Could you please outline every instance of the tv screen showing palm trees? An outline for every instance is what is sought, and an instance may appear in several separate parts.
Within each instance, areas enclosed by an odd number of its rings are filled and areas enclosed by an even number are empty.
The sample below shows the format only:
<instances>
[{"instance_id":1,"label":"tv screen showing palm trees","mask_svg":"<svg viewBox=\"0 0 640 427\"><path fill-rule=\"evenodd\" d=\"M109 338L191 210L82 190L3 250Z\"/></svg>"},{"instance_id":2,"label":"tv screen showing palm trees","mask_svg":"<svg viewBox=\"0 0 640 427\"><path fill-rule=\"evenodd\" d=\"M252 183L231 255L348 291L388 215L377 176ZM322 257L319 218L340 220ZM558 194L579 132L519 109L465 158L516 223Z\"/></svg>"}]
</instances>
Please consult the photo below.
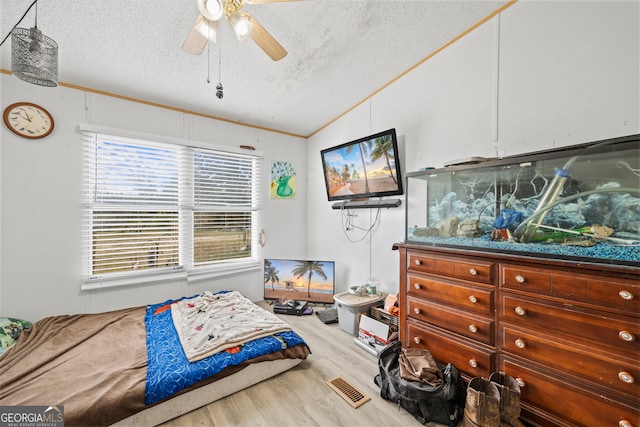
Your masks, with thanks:
<instances>
[{"instance_id":1,"label":"tv screen showing palm trees","mask_svg":"<svg viewBox=\"0 0 640 427\"><path fill-rule=\"evenodd\" d=\"M333 261L322 261L271 259L264 259L264 300L293 300L332 304L335 284L334 278L335 270L335 265Z\"/></svg>"},{"instance_id":2,"label":"tv screen showing palm trees","mask_svg":"<svg viewBox=\"0 0 640 427\"><path fill-rule=\"evenodd\" d=\"M402 195L403 191L397 140L395 129L390 129L385 131L321 151L327 195L329 201L342 200L353 200L395 195Z\"/></svg>"}]
</instances>

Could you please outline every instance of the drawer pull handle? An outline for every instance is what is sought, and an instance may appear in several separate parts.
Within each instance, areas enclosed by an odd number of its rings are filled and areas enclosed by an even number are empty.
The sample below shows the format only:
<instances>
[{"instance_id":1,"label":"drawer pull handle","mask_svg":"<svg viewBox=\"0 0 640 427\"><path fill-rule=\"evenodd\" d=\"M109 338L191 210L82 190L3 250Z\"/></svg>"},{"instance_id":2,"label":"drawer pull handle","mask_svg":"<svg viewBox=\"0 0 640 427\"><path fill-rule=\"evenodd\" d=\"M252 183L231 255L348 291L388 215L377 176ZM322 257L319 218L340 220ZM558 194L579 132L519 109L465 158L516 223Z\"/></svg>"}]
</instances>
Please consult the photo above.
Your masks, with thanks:
<instances>
[{"instance_id":1,"label":"drawer pull handle","mask_svg":"<svg viewBox=\"0 0 640 427\"><path fill-rule=\"evenodd\" d=\"M522 275L517 275L516 274L515 279L518 283L524 283L525 279Z\"/></svg>"},{"instance_id":2,"label":"drawer pull handle","mask_svg":"<svg viewBox=\"0 0 640 427\"><path fill-rule=\"evenodd\" d=\"M469 363L469 365L473 368L477 368L478 364L476 360L472 358L473 359L470 359L468 363Z\"/></svg>"},{"instance_id":3,"label":"drawer pull handle","mask_svg":"<svg viewBox=\"0 0 640 427\"><path fill-rule=\"evenodd\" d=\"M421 289L421 285L417 283L414 283L414 288L417 290Z\"/></svg>"},{"instance_id":4,"label":"drawer pull handle","mask_svg":"<svg viewBox=\"0 0 640 427\"><path fill-rule=\"evenodd\" d=\"M468 328L470 332L475 333L476 333L478 329L477 328L475 325L471 324Z\"/></svg>"},{"instance_id":5,"label":"drawer pull handle","mask_svg":"<svg viewBox=\"0 0 640 427\"><path fill-rule=\"evenodd\" d=\"M476 269L472 268L470 268L469 271L470 274L474 276L478 274L477 273Z\"/></svg>"},{"instance_id":6,"label":"drawer pull handle","mask_svg":"<svg viewBox=\"0 0 640 427\"><path fill-rule=\"evenodd\" d=\"M469 300L470 302L475 304L476 302L477 304L477 298L473 295L472 294L469 298Z\"/></svg>"},{"instance_id":7,"label":"drawer pull handle","mask_svg":"<svg viewBox=\"0 0 640 427\"><path fill-rule=\"evenodd\" d=\"M413 310L416 315L419 315L421 311L418 307L415 307L414 310Z\"/></svg>"},{"instance_id":8,"label":"drawer pull handle","mask_svg":"<svg viewBox=\"0 0 640 427\"><path fill-rule=\"evenodd\" d=\"M634 383L635 380L633 376L627 372L623 371L620 371L618 375L619 379L625 383L630 384Z\"/></svg>"},{"instance_id":9,"label":"drawer pull handle","mask_svg":"<svg viewBox=\"0 0 640 427\"><path fill-rule=\"evenodd\" d=\"M619 423L619 427L633 427L633 426L630 421L626 420L620 420Z\"/></svg>"},{"instance_id":10,"label":"drawer pull handle","mask_svg":"<svg viewBox=\"0 0 640 427\"><path fill-rule=\"evenodd\" d=\"M524 316L526 314L526 310L519 306L517 306L514 310L516 314L520 316Z\"/></svg>"},{"instance_id":11,"label":"drawer pull handle","mask_svg":"<svg viewBox=\"0 0 640 427\"><path fill-rule=\"evenodd\" d=\"M628 342L632 342L635 340L635 336L630 332L624 330L619 332L619 338L624 341Z\"/></svg>"},{"instance_id":12,"label":"drawer pull handle","mask_svg":"<svg viewBox=\"0 0 640 427\"><path fill-rule=\"evenodd\" d=\"M421 338L417 336L413 338L413 340L415 344L420 344L421 342Z\"/></svg>"},{"instance_id":13,"label":"drawer pull handle","mask_svg":"<svg viewBox=\"0 0 640 427\"><path fill-rule=\"evenodd\" d=\"M524 380L523 379L518 377L519 378L515 378L515 380L519 387L521 388L525 387L526 384Z\"/></svg>"},{"instance_id":14,"label":"drawer pull handle","mask_svg":"<svg viewBox=\"0 0 640 427\"><path fill-rule=\"evenodd\" d=\"M417 266L421 265L421 260L417 259L416 258L414 262Z\"/></svg>"},{"instance_id":15,"label":"drawer pull handle","mask_svg":"<svg viewBox=\"0 0 640 427\"><path fill-rule=\"evenodd\" d=\"M634 299L634 295L630 292L626 290L623 290L619 292L619 296L623 299L628 301Z\"/></svg>"},{"instance_id":16,"label":"drawer pull handle","mask_svg":"<svg viewBox=\"0 0 640 427\"><path fill-rule=\"evenodd\" d=\"M518 348L522 349L526 347L526 346L525 342L521 339L517 339L515 340L515 344Z\"/></svg>"}]
</instances>

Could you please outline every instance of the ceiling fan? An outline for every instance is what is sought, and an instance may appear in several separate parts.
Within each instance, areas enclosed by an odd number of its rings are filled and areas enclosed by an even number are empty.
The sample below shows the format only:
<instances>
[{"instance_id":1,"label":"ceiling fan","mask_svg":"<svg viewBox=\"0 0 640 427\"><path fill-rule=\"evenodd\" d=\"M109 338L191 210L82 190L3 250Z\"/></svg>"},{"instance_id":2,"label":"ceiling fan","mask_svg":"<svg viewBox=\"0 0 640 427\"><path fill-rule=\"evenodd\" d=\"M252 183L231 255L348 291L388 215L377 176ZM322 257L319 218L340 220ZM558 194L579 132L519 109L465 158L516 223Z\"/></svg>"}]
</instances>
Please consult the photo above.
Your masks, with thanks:
<instances>
[{"instance_id":1,"label":"ceiling fan","mask_svg":"<svg viewBox=\"0 0 640 427\"><path fill-rule=\"evenodd\" d=\"M242 10L245 3L253 4L292 1L299 0L196 0L200 13L195 23L182 47L183 52L195 55L201 54L209 40L216 42L218 23L224 16L233 29L239 41L244 40L248 35L274 62L286 57L287 52L273 36L248 13Z\"/></svg>"}]
</instances>

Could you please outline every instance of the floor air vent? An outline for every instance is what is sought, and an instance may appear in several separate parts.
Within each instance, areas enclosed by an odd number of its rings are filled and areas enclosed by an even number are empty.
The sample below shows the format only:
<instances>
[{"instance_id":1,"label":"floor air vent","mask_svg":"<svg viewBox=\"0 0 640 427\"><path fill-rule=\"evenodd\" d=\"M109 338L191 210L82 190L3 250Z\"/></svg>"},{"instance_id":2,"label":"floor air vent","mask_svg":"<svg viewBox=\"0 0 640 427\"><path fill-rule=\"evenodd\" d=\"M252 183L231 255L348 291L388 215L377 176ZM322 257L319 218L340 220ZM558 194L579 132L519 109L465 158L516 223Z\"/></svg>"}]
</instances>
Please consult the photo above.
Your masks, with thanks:
<instances>
[{"instance_id":1,"label":"floor air vent","mask_svg":"<svg viewBox=\"0 0 640 427\"><path fill-rule=\"evenodd\" d=\"M361 392L343 378L341 377L336 377L326 382L331 388L348 402L355 408L357 408L365 403L371 399Z\"/></svg>"}]
</instances>

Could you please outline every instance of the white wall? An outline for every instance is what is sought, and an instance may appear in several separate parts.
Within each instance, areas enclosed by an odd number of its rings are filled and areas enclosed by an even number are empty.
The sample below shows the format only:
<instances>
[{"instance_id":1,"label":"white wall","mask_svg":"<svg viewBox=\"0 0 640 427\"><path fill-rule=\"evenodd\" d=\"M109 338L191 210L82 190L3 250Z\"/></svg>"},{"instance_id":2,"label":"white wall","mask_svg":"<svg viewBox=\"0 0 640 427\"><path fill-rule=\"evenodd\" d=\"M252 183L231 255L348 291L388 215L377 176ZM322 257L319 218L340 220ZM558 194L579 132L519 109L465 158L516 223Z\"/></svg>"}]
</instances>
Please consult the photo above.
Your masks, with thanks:
<instances>
[{"instance_id":1,"label":"white wall","mask_svg":"<svg viewBox=\"0 0 640 427\"><path fill-rule=\"evenodd\" d=\"M361 234L357 231L342 232L340 212L332 210L325 194L319 150L392 127L404 138L405 171L415 171L424 166L441 167L446 161L473 156L504 156L640 133L640 41L639 28L640 9L638 1L611 2L607 1L521 1L453 44L337 121L310 138L308 142L308 257L336 259L338 292L346 291L349 286L363 283L370 273L381 279L383 292L398 292L399 269L398 258L391 245L405 239L405 207L382 211L380 224L366 240L360 243L350 243L348 237L355 238ZM361 224L368 225L371 217L366 211L356 211Z\"/></svg>"},{"instance_id":2,"label":"white wall","mask_svg":"<svg viewBox=\"0 0 640 427\"><path fill-rule=\"evenodd\" d=\"M1 103L3 108L16 101L38 102L53 113L57 123L54 133L40 142L17 138L2 126L0 152L0 314L35 320L50 314L100 311L158 301L205 290L238 289L254 300L262 299L262 272L258 271L193 284L173 283L87 292L80 292L80 140L75 126L83 122L233 146L252 145L264 153L263 227L267 236L263 257L305 257L336 261L338 293L374 274L382 281L381 291L398 292L398 258L391 245L405 238L405 199L401 208L384 209L372 234L363 239L362 231L342 232L341 215L326 199L319 150L395 126L404 148L404 171L414 171L423 166L441 166L445 161L476 155L485 156L508 155L626 135L640 133L639 1L552 1L546 2L522 0L452 45L308 140L226 123L67 88L39 88L4 74L0 75ZM297 165L298 192L295 200L268 199L268 165L270 160L287 160ZM372 224L374 211L359 210L354 222L363 228Z\"/></svg>"},{"instance_id":3,"label":"white wall","mask_svg":"<svg viewBox=\"0 0 640 427\"><path fill-rule=\"evenodd\" d=\"M45 88L25 83L14 77L2 73L0 77L2 109L13 102L26 101L38 103L54 114L55 130L48 138L32 141L17 137L2 126L0 152L0 234L0 315L36 320L47 315L102 311L150 303L209 290L236 289L254 301L263 298L261 269L214 279L187 283L183 281L80 292L81 260L81 206L81 144L77 126L82 122L227 146L251 145L264 154L262 196L264 211L262 223L267 239L261 254L266 257L304 257L306 249L305 233L306 227L306 145L304 139L228 123L64 87ZM271 160L284 160L293 162L297 170L298 188L295 200L269 199L269 164Z\"/></svg>"}]
</instances>

